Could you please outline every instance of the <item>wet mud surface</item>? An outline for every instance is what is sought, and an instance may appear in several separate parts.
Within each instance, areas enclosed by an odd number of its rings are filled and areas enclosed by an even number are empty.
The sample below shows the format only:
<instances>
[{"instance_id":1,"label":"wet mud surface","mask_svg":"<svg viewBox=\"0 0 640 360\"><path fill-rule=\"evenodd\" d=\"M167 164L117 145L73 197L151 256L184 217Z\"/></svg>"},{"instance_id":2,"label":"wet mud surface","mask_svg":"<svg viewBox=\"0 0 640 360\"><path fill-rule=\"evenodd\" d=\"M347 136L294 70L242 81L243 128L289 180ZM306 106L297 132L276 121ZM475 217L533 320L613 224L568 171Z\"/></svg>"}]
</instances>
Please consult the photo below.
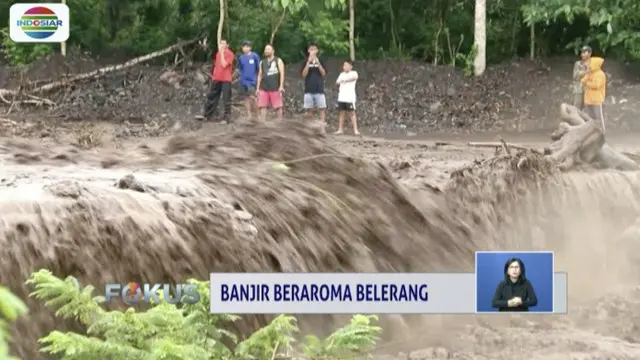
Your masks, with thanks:
<instances>
[{"instance_id":1,"label":"wet mud surface","mask_svg":"<svg viewBox=\"0 0 640 360\"><path fill-rule=\"evenodd\" d=\"M548 127L557 125L557 105L566 99L572 59L558 59L545 63L514 62L490 69L483 80L466 79L460 72L416 63L376 62L358 64L360 117L365 137L323 136L295 115L302 111L301 81L293 64L287 75L287 112L296 119L286 125L250 126L240 119L234 125L204 124L191 120L202 108L206 63L176 70L177 85L160 79L168 69L157 65L139 66L105 78L75 84L45 95L58 105L53 108L0 103L0 282L27 300L26 278L36 269L47 268L62 277L72 275L99 288L114 279L139 279L153 282L182 281L189 277L206 278L211 271L473 271L474 250L555 250L558 271L569 271L569 316L435 316L382 318L386 336L378 359L482 359L599 360L640 358L640 246L640 173L603 171L561 173L532 152L499 153L493 148L469 147L467 143L500 139L538 149L548 146ZM633 129L639 128L638 77L632 66L609 61L604 65L610 78L607 144L637 155L640 151ZM14 327L15 353L25 359L38 359L36 340L51 330L79 330L77 324L57 321L50 310L29 299L30 315ZM32 66L25 81L14 69L0 68L0 88L14 88L21 84L47 80L52 73L72 75L102 66L86 58L48 59ZM310 318L300 323L307 331L327 332L334 324L335 317ZM267 319L257 315L239 329L247 331ZM335 125L333 108L328 115L330 129ZM328 103L335 101L336 92L328 90Z\"/></svg>"},{"instance_id":2,"label":"wet mud surface","mask_svg":"<svg viewBox=\"0 0 640 360\"><path fill-rule=\"evenodd\" d=\"M466 141L487 139L491 135L420 139L392 139L324 136L298 122L284 127L212 126L163 138L117 140L112 125L103 125L101 145L88 148L78 144L74 135L0 140L2 230L4 234L2 251L4 269L14 269L0 278L22 296L27 294L21 283L35 268L48 267L61 276L72 275L98 286L112 278L179 279L218 270L237 271L471 271L475 249L555 249L558 270L570 273L570 314L565 316L435 316L382 318L388 341L380 349L378 359L509 359L522 356L533 359L636 359L640 356L639 277L635 276L640 266L629 257L638 234L633 225L640 213L638 174L609 172L559 174L533 155L522 154L534 164L531 171L514 171L510 161L491 149L468 147ZM33 358L34 340L47 329L63 326L48 311L31 301L32 315L16 327L19 352L24 358ZM539 148L546 144L545 136L535 135L504 136L508 140ZM627 136L611 136L611 144L632 151L638 150ZM326 329L330 321L310 319L305 326L311 330ZM272 165L283 163L290 167L285 174ZM632 240L617 240L625 231ZM154 259L165 259L160 267ZM463 174L457 170L472 166Z\"/></svg>"}]
</instances>

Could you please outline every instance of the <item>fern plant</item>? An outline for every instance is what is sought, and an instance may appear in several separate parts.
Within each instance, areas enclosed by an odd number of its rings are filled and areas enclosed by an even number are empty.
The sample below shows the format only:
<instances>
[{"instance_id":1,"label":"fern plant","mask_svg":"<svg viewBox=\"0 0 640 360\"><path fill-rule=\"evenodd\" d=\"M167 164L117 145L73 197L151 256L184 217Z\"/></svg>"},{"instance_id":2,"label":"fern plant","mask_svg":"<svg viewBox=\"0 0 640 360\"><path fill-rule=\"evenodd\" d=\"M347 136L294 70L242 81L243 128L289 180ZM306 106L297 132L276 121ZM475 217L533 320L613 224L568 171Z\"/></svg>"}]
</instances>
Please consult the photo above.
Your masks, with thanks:
<instances>
[{"instance_id":1,"label":"fern plant","mask_svg":"<svg viewBox=\"0 0 640 360\"><path fill-rule=\"evenodd\" d=\"M0 359L7 360L16 360L18 359L9 355L9 343L11 339L9 333L9 324L27 312L27 308L25 304L7 288L3 286L0 286Z\"/></svg>"},{"instance_id":2,"label":"fern plant","mask_svg":"<svg viewBox=\"0 0 640 360\"><path fill-rule=\"evenodd\" d=\"M311 335L306 337L306 341L302 349L307 358L339 359L350 360L366 355L370 351L374 349L377 342L382 331L380 327L373 325L379 319L374 315L365 316L363 315L355 315L349 324L344 327L339 329L325 339L321 340L315 336Z\"/></svg>"},{"instance_id":3,"label":"fern plant","mask_svg":"<svg viewBox=\"0 0 640 360\"><path fill-rule=\"evenodd\" d=\"M93 295L94 288L90 286L82 287L74 277L59 279L46 269L32 274L27 283L36 287L32 296L45 301L45 306L57 308L56 316L76 319L87 327L87 334L54 331L39 341L43 344L42 352L55 355L64 360L108 359L155 360L254 360L271 359L276 353L301 354L304 359L330 359L334 357L342 359L353 359L373 348L382 329L372 324L376 317L356 315L349 324L323 340L308 336L305 343L296 348L295 336L299 331L295 317L284 315L279 316L244 340L239 342L234 334L223 327L239 319L236 315L210 315L208 305L210 301L209 282L189 280L189 283L197 285L201 301L195 304L175 305L161 301L146 312L137 312L132 307L124 311L106 311L102 306L105 297Z\"/></svg>"}]
</instances>

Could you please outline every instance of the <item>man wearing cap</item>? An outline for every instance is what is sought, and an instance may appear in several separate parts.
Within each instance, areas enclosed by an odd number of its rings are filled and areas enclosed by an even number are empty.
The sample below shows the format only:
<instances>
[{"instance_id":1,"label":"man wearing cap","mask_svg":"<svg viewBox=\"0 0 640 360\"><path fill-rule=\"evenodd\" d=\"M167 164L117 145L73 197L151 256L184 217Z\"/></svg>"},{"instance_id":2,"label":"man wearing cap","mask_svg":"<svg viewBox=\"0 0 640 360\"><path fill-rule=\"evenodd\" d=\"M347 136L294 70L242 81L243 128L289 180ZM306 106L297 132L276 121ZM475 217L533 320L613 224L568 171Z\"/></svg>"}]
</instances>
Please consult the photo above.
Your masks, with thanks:
<instances>
[{"instance_id":1,"label":"man wearing cap","mask_svg":"<svg viewBox=\"0 0 640 360\"><path fill-rule=\"evenodd\" d=\"M592 53L592 49L588 46L584 46L581 48L580 55L581 59L575 62L573 70L573 96L574 94L573 105L579 109L583 109L584 105L584 87L580 82L589 70L589 64Z\"/></svg>"},{"instance_id":2,"label":"man wearing cap","mask_svg":"<svg viewBox=\"0 0 640 360\"><path fill-rule=\"evenodd\" d=\"M303 105L310 119L312 118L314 109L318 111L321 125L324 130L325 120L326 100L324 92L324 78L326 75L326 69L325 65L318 55L318 47L316 43L310 43L308 46L308 56L306 61L301 70L301 76L305 79L304 88L304 101Z\"/></svg>"},{"instance_id":3,"label":"man wearing cap","mask_svg":"<svg viewBox=\"0 0 640 360\"><path fill-rule=\"evenodd\" d=\"M252 51L252 45L248 40L244 40L242 44L242 53L238 58L238 71L241 88L241 94L244 98L244 102L248 117L251 119L255 101L257 78L259 70L260 62L260 58L256 53Z\"/></svg>"}]
</instances>

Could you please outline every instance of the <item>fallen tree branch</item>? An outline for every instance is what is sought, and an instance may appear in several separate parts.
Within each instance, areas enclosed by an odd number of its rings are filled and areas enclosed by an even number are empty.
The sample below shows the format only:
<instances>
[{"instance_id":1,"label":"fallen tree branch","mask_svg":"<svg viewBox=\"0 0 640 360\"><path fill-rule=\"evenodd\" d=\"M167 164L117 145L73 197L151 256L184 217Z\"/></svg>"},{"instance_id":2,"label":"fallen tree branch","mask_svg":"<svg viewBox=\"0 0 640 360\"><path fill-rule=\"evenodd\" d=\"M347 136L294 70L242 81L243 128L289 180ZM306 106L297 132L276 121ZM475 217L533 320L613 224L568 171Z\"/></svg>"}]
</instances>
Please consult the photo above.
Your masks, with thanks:
<instances>
[{"instance_id":1,"label":"fallen tree branch","mask_svg":"<svg viewBox=\"0 0 640 360\"><path fill-rule=\"evenodd\" d=\"M507 148L507 149L511 148L519 150L525 150L525 151L529 150L533 151L538 152L537 150L531 148L523 147L525 146L509 143L507 143L503 140L497 142L469 142L467 145L471 147L486 148Z\"/></svg>"},{"instance_id":2,"label":"fallen tree branch","mask_svg":"<svg viewBox=\"0 0 640 360\"><path fill-rule=\"evenodd\" d=\"M502 137L500 137L500 141L502 145L502 147L506 154L511 155L511 152L510 147Z\"/></svg>"},{"instance_id":3,"label":"fallen tree branch","mask_svg":"<svg viewBox=\"0 0 640 360\"><path fill-rule=\"evenodd\" d=\"M55 106L54 102L48 99L38 97L27 94L25 95L30 99L26 100L17 100L17 99L21 93L21 88L14 93L16 94L9 94L13 96L11 101L5 98L6 93L0 92L0 101L10 105L9 109L7 110L6 115L7 115L12 111L15 106L25 104L39 106L45 105L50 106Z\"/></svg>"},{"instance_id":4,"label":"fallen tree branch","mask_svg":"<svg viewBox=\"0 0 640 360\"><path fill-rule=\"evenodd\" d=\"M130 60L124 63L105 67L86 73L80 74L56 81L34 88L29 92L36 93L44 93L58 89L67 86L71 83L86 80L100 78L110 73L117 72L151 60L155 58L159 57L180 49L185 46L198 42L199 39L193 39L188 41L182 41L175 44L164 49L153 52ZM23 100L22 103L33 104L46 104L52 106L54 103L49 100L40 98L33 98L30 100ZM5 102L4 97L10 95L17 95L19 90L0 89L0 99Z\"/></svg>"}]
</instances>

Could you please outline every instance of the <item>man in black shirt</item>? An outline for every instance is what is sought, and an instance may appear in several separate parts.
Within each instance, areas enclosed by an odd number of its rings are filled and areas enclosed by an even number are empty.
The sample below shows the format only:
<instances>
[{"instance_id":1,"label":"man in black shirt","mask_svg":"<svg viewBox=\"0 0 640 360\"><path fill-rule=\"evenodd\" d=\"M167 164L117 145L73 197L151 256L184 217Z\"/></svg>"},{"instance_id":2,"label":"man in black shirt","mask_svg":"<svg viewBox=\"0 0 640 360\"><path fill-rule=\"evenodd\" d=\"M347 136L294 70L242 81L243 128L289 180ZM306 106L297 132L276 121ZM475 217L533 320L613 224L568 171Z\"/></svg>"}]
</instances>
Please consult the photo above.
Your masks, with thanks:
<instances>
[{"instance_id":1,"label":"man in black shirt","mask_svg":"<svg viewBox=\"0 0 640 360\"><path fill-rule=\"evenodd\" d=\"M324 130L325 122L326 98L324 92L324 78L326 74L326 68L323 61L318 56L318 46L314 43L310 43L308 47L308 56L306 61L301 70L301 73L305 80L304 91L304 108L307 112L308 117L311 119L313 116L313 110L316 109L319 113L320 120L322 129Z\"/></svg>"},{"instance_id":2,"label":"man in black shirt","mask_svg":"<svg viewBox=\"0 0 640 360\"><path fill-rule=\"evenodd\" d=\"M260 111L260 120L264 122L268 107L270 104L272 108L276 110L278 120L283 120L283 100L285 68L284 62L280 58L275 56L275 50L272 44L266 44L264 52L265 57L260 63L257 81L257 89L259 89L258 104Z\"/></svg>"}]
</instances>

